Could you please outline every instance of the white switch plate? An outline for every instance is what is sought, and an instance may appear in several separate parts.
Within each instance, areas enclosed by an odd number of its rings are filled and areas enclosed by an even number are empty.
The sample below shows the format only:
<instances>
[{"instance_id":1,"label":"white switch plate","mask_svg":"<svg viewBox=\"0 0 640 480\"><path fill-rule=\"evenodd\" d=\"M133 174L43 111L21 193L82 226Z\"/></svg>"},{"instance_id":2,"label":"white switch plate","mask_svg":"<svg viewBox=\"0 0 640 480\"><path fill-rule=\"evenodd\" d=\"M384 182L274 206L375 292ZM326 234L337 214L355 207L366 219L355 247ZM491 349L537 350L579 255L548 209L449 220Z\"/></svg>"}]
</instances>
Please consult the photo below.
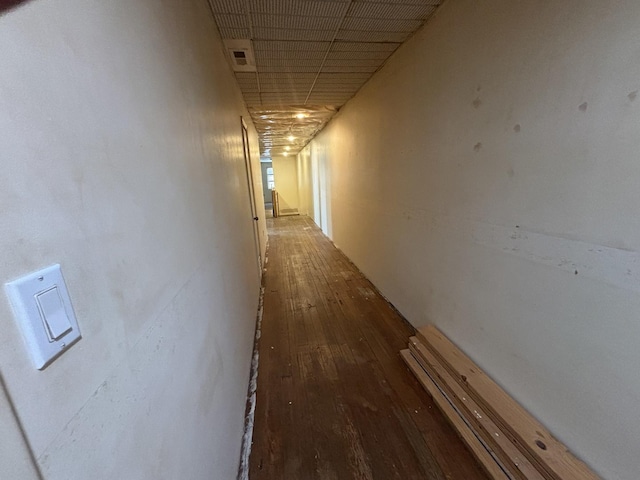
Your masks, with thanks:
<instances>
[{"instance_id":1,"label":"white switch plate","mask_svg":"<svg viewBox=\"0 0 640 480\"><path fill-rule=\"evenodd\" d=\"M56 264L6 284L5 288L12 306L16 320L22 332L26 344L36 368L42 370L81 337L80 332L60 266Z\"/></svg>"}]
</instances>

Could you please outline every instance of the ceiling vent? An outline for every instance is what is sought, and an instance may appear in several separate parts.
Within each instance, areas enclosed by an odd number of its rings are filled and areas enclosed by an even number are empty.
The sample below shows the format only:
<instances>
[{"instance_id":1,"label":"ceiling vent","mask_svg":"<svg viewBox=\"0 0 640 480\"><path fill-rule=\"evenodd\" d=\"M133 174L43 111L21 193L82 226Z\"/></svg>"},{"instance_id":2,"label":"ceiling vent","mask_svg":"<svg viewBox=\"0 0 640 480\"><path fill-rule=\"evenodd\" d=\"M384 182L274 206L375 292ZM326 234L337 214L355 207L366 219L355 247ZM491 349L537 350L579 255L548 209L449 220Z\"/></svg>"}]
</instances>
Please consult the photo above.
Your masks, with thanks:
<instances>
[{"instance_id":1,"label":"ceiling vent","mask_svg":"<svg viewBox=\"0 0 640 480\"><path fill-rule=\"evenodd\" d=\"M255 72L256 70L255 58L251 42L249 39L229 39L224 41L228 53L233 70L237 72Z\"/></svg>"}]
</instances>

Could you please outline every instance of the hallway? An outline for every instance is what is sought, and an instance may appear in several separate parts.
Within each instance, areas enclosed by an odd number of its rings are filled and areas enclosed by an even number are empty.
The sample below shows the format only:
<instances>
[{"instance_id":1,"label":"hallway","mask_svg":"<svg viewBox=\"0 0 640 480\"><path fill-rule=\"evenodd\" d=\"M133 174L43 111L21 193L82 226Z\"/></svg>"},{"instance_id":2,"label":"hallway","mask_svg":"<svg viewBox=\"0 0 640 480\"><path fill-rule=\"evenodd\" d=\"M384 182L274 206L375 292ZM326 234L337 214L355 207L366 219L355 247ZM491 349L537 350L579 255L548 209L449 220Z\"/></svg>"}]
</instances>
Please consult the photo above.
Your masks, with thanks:
<instances>
[{"instance_id":1,"label":"hallway","mask_svg":"<svg viewBox=\"0 0 640 480\"><path fill-rule=\"evenodd\" d=\"M232 480L251 470L251 480L435 478L441 480L486 478L401 358L413 329L431 324L570 452L604 480L638 480L640 377L640 215L640 1L312 0L61 1L9 0L0 3L0 124L2 128L0 306L0 480ZM496 441L504 460L511 445L540 464L531 443L555 461L555 452L535 436ZM524 436L496 412L473 421L487 437L494 426ZM256 315L263 315L259 372L253 372ZM464 405L494 408L476 392ZM244 426L255 423L252 457ZM584 477L557 475L545 469L546 479L580 480ZM275 218L267 208L277 192ZM442 373L460 374L449 361Z\"/></svg>"},{"instance_id":2,"label":"hallway","mask_svg":"<svg viewBox=\"0 0 640 480\"><path fill-rule=\"evenodd\" d=\"M250 479L393 479L483 479L484 475L428 396L405 367L399 356L413 330L345 256L331 242L307 216L268 219L269 249L264 282L265 287L255 425L250 463Z\"/></svg>"}]
</instances>

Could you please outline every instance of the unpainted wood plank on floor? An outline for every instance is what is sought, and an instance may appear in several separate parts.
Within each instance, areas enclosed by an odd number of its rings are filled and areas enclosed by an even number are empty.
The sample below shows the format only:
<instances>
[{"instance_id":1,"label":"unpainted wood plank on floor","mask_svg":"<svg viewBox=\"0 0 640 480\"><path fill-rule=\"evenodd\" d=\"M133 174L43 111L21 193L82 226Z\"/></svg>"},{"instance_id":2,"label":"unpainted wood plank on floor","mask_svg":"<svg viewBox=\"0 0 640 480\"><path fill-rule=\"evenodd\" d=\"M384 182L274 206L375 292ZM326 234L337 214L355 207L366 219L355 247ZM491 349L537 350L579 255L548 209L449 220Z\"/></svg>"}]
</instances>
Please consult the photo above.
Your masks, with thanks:
<instances>
[{"instance_id":1,"label":"unpainted wood plank on floor","mask_svg":"<svg viewBox=\"0 0 640 480\"><path fill-rule=\"evenodd\" d=\"M264 279L265 293L253 445L250 460L250 479L337 479L386 479L479 480L487 477L401 359L399 352L415 332L379 294L375 288L307 217L281 217L269 220L269 258Z\"/></svg>"}]
</instances>

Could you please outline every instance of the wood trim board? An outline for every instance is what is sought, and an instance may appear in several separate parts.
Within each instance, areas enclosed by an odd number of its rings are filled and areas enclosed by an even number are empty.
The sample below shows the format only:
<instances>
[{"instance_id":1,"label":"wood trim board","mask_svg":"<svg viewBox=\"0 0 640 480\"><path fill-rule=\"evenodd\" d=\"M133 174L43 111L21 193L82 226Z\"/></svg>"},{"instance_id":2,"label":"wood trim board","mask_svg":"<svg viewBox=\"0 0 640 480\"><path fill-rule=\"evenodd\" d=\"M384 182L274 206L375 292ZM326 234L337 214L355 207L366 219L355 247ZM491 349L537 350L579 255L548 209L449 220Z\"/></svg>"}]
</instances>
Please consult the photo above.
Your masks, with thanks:
<instances>
[{"instance_id":1,"label":"wood trim board","mask_svg":"<svg viewBox=\"0 0 640 480\"><path fill-rule=\"evenodd\" d=\"M527 458L530 463L538 468L545 479L556 480L595 480L600 479L584 463L571 454L565 446L551 435L547 429L512 398L434 326L429 325L418 329L416 337L433 355L455 381L474 401Z\"/></svg>"},{"instance_id":2,"label":"wood trim board","mask_svg":"<svg viewBox=\"0 0 640 480\"><path fill-rule=\"evenodd\" d=\"M408 349L404 349L400 353L404 361L414 374L420 383L431 396L438 407L443 413L461 438L489 476L494 480L511 480L512 477L506 474L486 447L465 422L462 417L458 414L453 406L443 393L423 369Z\"/></svg>"}]
</instances>

